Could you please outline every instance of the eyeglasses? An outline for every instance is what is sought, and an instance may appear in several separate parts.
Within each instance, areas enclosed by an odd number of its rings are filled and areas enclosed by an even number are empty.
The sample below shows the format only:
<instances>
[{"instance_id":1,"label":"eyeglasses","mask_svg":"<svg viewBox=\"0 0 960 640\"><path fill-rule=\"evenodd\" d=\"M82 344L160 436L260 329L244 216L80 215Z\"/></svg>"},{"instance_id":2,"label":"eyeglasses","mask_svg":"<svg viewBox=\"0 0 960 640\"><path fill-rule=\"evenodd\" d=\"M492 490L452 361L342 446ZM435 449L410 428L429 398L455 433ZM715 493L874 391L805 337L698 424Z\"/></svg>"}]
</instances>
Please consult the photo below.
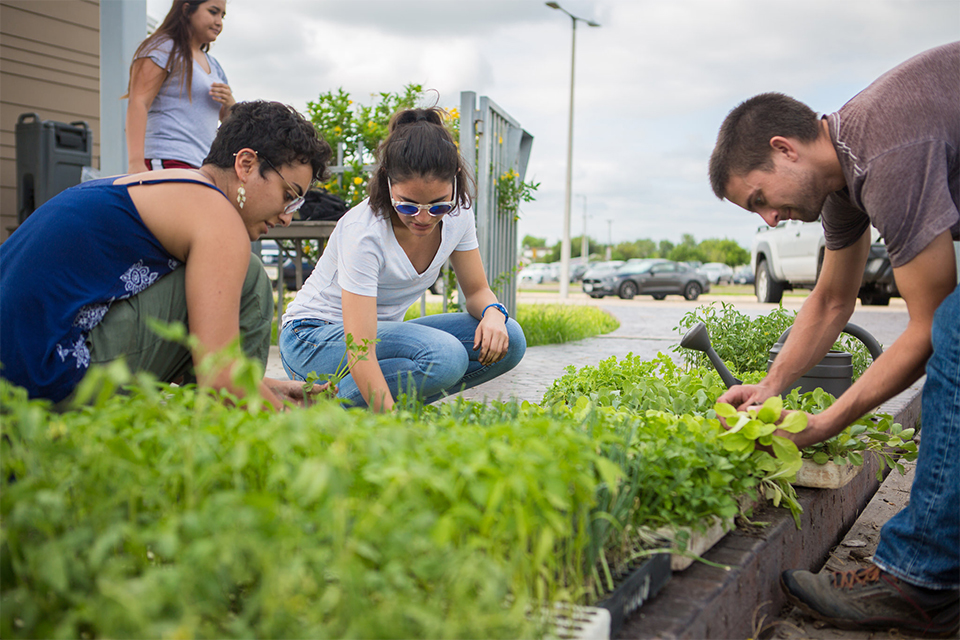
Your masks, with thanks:
<instances>
[{"instance_id":1,"label":"eyeglasses","mask_svg":"<svg viewBox=\"0 0 960 640\"><path fill-rule=\"evenodd\" d=\"M438 202L427 204L420 204L397 200L393 199L392 192L392 184L388 177L388 189L390 190L391 202L396 211L400 214L408 216L417 216L421 211L426 210L432 217L439 217L449 213L456 207L456 200L442 202Z\"/></svg>"},{"instance_id":2,"label":"eyeglasses","mask_svg":"<svg viewBox=\"0 0 960 640\"><path fill-rule=\"evenodd\" d=\"M280 176L282 181L286 184L287 188L297 197L285 206L283 213L286 214L293 214L301 208L305 201L305 195L298 195L298 191L287 181L279 170L265 157L259 157L272 169Z\"/></svg>"}]
</instances>

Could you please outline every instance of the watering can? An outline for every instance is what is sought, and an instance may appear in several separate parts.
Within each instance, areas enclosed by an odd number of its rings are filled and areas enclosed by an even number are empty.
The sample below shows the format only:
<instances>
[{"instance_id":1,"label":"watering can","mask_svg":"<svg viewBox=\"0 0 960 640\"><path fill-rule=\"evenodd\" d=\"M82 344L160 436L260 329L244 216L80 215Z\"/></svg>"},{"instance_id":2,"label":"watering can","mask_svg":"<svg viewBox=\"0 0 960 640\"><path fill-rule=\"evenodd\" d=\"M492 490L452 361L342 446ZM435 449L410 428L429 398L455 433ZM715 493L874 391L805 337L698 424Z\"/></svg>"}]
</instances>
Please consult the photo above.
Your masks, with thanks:
<instances>
[{"instance_id":1,"label":"watering can","mask_svg":"<svg viewBox=\"0 0 960 640\"><path fill-rule=\"evenodd\" d=\"M798 387L801 394L820 388L838 398L852 383L853 370L851 353L831 350L821 361L791 385L788 391ZM680 346L703 352L706 354L728 388L742 382L735 378L712 347L706 325L700 321L684 335L680 342ZM849 322L844 328L843 332L855 337L866 346L874 360L883 352L879 343L871 334L861 327ZM768 372L784 343L792 328L790 326L769 350Z\"/></svg>"}]
</instances>

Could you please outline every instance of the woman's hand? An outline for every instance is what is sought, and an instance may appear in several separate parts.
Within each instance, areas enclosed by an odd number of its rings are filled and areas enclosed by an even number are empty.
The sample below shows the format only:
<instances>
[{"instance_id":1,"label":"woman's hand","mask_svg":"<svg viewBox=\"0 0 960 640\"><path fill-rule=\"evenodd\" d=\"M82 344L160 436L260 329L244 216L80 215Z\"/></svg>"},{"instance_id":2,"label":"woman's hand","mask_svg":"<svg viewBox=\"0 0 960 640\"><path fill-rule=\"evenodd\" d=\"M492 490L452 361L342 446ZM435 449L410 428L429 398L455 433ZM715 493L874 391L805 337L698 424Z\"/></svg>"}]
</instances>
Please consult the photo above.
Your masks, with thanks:
<instances>
[{"instance_id":1,"label":"woman's hand","mask_svg":"<svg viewBox=\"0 0 960 640\"><path fill-rule=\"evenodd\" d=\"M473 350L480 349L479 360L482 365L487 366L499 361L505 356L509 346L509 337L506 328L506 319L497 309L489 309L480 322L475 333Z\"/></svg>"},{"instance_id":2,"label":"woman's hand","mask_svg":"<svg viewBox=\"0 0 960 640\"><path fill-rule=\"evenodd\" d=\"M231 89L227 84L214 82L211 86L209 93L212 99L222 105L221 114L223 114L225 109L229 110L236 102Z\"/></svg>"},{"instance_id":3,"label":"woman's hand","mask_svg":"<svg viewBox=\"0 0 960 640\"><path fill-rule=\"evenodd\" d=\"M325 393L333 397L337 391L336 387L331 387L329 383L319 384L314 384L311 389L305 392L304 387L304 383L294 380L279 380L265 377L264 382L268 388L276 394L281 400L291 402L297 406L307 406L321 395Z\"/></svg>"}]
</instances>

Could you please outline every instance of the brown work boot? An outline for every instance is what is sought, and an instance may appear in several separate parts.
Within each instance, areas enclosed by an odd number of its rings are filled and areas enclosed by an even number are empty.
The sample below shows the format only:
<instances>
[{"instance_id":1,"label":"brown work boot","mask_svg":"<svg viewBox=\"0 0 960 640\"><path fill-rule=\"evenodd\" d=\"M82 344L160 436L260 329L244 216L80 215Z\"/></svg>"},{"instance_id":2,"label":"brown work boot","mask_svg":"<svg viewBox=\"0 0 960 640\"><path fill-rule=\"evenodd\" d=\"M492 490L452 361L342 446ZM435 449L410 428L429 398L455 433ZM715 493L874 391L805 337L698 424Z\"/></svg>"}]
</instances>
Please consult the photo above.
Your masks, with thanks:
<instances>
[{"instance_id":1,"label":"brown work boot","mask_svg":"<svg viewBox=\"0 0 960 640\"><path fill-rule=\"evenodd\" d=\"M809 615L843 629L884 631L894 629L911 634L929 637L946 637L956 634L960 620L960 590L934 590L913 586L872 566L854 571L814 573L800 570L789 570L782 573L781 584L790 602Z\"/></svg>"}]
</instances>

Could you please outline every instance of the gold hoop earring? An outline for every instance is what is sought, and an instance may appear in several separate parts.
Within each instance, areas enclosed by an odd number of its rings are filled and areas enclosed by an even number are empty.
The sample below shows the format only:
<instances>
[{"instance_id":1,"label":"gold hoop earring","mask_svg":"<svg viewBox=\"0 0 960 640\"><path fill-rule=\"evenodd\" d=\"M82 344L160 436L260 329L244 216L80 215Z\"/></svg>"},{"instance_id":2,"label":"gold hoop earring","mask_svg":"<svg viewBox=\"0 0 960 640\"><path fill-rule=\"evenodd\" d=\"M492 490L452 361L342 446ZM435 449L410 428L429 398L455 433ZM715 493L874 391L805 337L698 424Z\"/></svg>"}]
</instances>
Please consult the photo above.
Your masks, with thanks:
<instances>
[{"instance_id":1,"label":"gold hoop earring","mask_svg":"<svg viewBox=\"0 0 960 640\"><path fill-rule=\"evenodd\" d=\"M242 210L245 204L246 198L245 186L242 184L238 187L236 199L239 207Z\"/></svg>"}]
</instances>

